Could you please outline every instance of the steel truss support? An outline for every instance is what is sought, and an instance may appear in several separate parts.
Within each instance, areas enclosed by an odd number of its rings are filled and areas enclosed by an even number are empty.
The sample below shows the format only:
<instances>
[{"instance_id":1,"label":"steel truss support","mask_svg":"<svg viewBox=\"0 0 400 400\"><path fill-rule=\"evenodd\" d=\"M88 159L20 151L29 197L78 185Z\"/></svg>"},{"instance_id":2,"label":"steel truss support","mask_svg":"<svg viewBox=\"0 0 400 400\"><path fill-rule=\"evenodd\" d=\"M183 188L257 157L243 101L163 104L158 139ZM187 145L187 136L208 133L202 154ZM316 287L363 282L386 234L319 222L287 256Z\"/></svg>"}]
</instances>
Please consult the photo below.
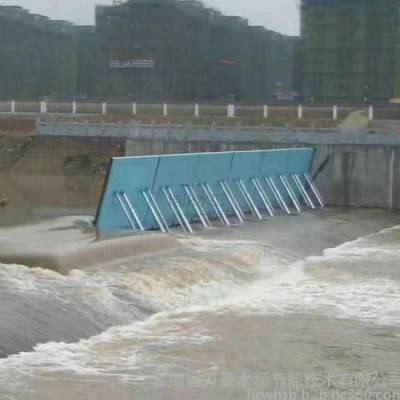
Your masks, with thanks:
<instances>
[{"instance_id":1,"label":"steel truss support","mask_svg":"<svg viewBox=\"0 0 400 400\"><path fill-rule=\"evenodd\" d=\"M281 209L290 215L292 213L291 212L283 197L278 188L272 177L267 176L269 177L265 177L265 180L269 188L273 194L279 205Z\"/></svg>"},{"instance_id":2,"label":"steel truss support","mask_svg":"<svg viewBox=\"0 0 400 400\"><path fill-rule=\"evenodd\" d=\"M143 190L142 193L144 197L146 202L150 209L160 229L163 233L170 232L169 226L168 225L155 199L152 193L148 190Z\"/></svg>"},{"instance_id":3,"label":"steel truss support","mask_svg":"<svg viewBox=\"0 0 400 400\"><path fill-rule=\"evenodd\" d=\"M292 202L298 213L301 213L301 209L300 204L299 204L295 194L292 189L288 180L286 176L282 175L281 174L280 179Z\"/></svg>"},{"instance_id":4,"label":"steel truss support","mask_svg":"<svg viewBox=\"0 0 400 400\"><path fill-rule=\"evenodd\" d=\"M164 188L163 186L162 191L170 207L174 214L176 219L184 232L186 232L186 227L183 220L172 199L169 192L165 186Z\"/></svg>"},{"instance_id":5,"label":"steel truss support","mask_svg":"<svg viewBox=\"0 0 400 400\"><path fill-rule=\"evenodd\" d=\"M189 189L193 197L197 203L199 208L202 213L205 220L208 226L211 227L212 225L204 208L195 190L192 186L189 186Z\"/></svg>"},{"instance_id":6,"label":"steel truss support","mask_svg":"<svg viewBox=\"0 0 400 400\"><path fill-rule=\"evenodd\" d=\"M173 203L181 217L189 233L193 234L193 230L190 224L183 211L181 206L178 201L174 193L170 187L168 187L167 190L173 202Z\"/></svg>"},{"instance_id":7,"label":"steel truss support","mask_svg":"<svg viewBox=\"0 0 400 400\"><path fill-rule=\"evenodd\" d=\"M243 219L241 212L237 206L236 200L232 195L231 191L227 188L225 182L221 181L220 184L221 187L226 197L232 208L232 209L241 223L245 222L244 221L244 217Z\"/></svg>"},{"instance_id":8,"label":"steel truss support","mask_svg":"<svg viewBox=\"0 0 400 400\"><path fill-rule=\"evenodd\" d=\"M292 174L292 178L296 185L302 197L306 204L307 205L312 209L314 209L316 208L314 204L304 187L298 175L296 174Z\"/></svg>"},{"instance_id":9,"label":"steel truss support","mask_svg":"<svg viewBox=\"0 0 400 400\"><path fill-rule=\"evenodd\" d=\"M311 177L309 173L304 173L304 176L314 195L321 207L324 208L325 206L322 196L319 191L315 184L313 182Z\"/></svg>"},{"instance_id":10,"label":"steel truss support","mask_svg":"<svg viewBox=\"0 0 400 400\"><path fill-rule=\"evenodd\" d=\"M144 231L144 228L133 206L125 192L121 191L122 192L115 192L115 194L119 202L124 213L127 218L132 229L132 230L137 231L139 230Z\"/></svg>"},{"instance_id":11,"label":"steel truss support","mask_svg":"<svg viewBox=\"0 0 400 400\"><path fill-rule=\"evenodd\" d=\"M191 187L187 186L184 187L184 188L187 195L188 195L189 199L195 210L202 224L205 228L208 228L209 226L206 219L203 214L202 210L201 209L201 205L196 201L195 197L192 192Z\"/></svg>"},{"instance_id":12,"label":"steel truss support","mask_svg":"<svg viewBox=\"0 0 400 400\"><path fill-rule=\"evenodd\" d=\"M212 197L208 191L206 186L205 184L201 184L200 186L208 201L212 207L214 211L216 216L219 218L222 223L226 223L225 222L220 213L218 209L214 203Z\"/></svg>"},{"instance_id":13,"label":"steel truss support","mask_svg":"<svg viewBox=\"0 0 400 400\"><path fill-rule=\"evenodd\" d=\"M226 189L230 195L236 206L236 207L240 214L243 220L245 219L245 214L238 200L232 190L229 184L225 179L223 182Z\"/></svg>"},{"instance_id":14,"label":"steel truss support","mask_svg":"<svg viewBox=\"0 0 400 400\"><path fill-rule=\"evenodd\" d=\"M202 184L203 190L205 192L208 199L209 200L220 219L225 225L229 226L231 225L227 217L213 191L208 183Z\"/></svg>"},{"instance_id":15,"label":"steel truss support","mask_svg":"<svg viewBox=\"0 0 400 400\"><path fill-rule=\"evenodd\" d=\"M267 195L258 178L252 178L252 182L266 209L270 217L274 217L275 214L274 214L272 205Z\"/></svg>"},{"instance_id":16,"label":"steel truss support","mask_svg":"<svg viewBox=\"0 0 400 400\"><path fill-rule=\"evenodd\" d=\"M138 230L132 217L129 213L128 209L126 205L123 200L121 193L117 192L115 192L115 194L119 202L124 213L128 220L133 231L137 231Z\"/></svg>"},{"instance_id":17,"label":"steel truss support","mask_svg":"<svg viewBox=\"0 0 400 400\"><path fill-rule=\"evenodd\" d=\"M141 231L144 231L144 228L136 212L127 195L125 192L121 192L122 195L129 209L135 220L137 225Z\"/></svg>"},{"instance_id":18,"label":"steel truss support","mask_svg":"<svg viewBox=\"0 0 400 400\"><path fill-rule=\"evenodd\" d=\"M260 220L262 220L262 216L250 194L247 189L244 183L240 178L236 183L242 195L250 209L256 217Z\"/></svg>"},{"instance_id":19,"label":"steel truss support","mask_svg":"<svg viewBox=\"0 0 400 400\"><path fill-rule=\"evenodd\" d=\"M285 196L289 195L290 202L299 214L301 213L303 204L312 209L316 209L318 205L323 208L325 205L320 192L312 180L310 174L306 172L301 175L296 173L288 175L280 175L279 180L282 186L278 187L277 183L272 176L256 177L249 179L263 206L260 208L264 211L264 207L270 217L275 217L275 211L270 193L281 209L288 214L292 213ZM206 228L211 227L210 217L215 215L227 226L232 226L226 214L235 215L242 224L245 220L245 210L242 206L227 180L220 180L218 184L218 193L222 192L225 200L221 203L210 184L206 182L197 186L205 195L207 200L215 214L206 207L200 200L195 188L191 185L182 186L202 225ZM190 218L187 217L172 188L165 185L161 190L182 230L189 233L193 234ZM114 193L132 230L136 232L145 230L133 203L125 191L115 191ZM160 230L165 233L170 231L170 227L153 194L148 188L141 192ZM242 179L233 181L249 209L259 220L263 218L252 194ZM229 208L224 211L223 205ZM283 187L286 194L281 193Z\"/></svg>"}]
</instances>

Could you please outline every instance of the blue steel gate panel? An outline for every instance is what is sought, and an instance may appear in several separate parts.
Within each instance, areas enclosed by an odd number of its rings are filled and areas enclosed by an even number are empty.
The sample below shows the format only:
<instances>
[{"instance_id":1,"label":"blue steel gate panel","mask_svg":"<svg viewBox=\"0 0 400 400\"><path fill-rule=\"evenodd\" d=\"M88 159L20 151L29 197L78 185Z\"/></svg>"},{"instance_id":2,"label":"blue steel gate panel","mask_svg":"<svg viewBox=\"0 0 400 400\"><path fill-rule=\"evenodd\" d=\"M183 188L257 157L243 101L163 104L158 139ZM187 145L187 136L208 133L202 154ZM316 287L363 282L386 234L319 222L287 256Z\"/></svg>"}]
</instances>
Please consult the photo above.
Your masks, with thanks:
<instances>
[{"instance_id":1,"label":"blue steel gate panel","mask_svg":"<svg viewBox=\"0 0 400 400\"><path fill-rule=\"evenodd\" d=\"M300 174L302 182L304 182L303 174L310 171L314 150L309 148L286 149L214 153L205 153L136 157L113 158L110 167L107 182L100 202L96 219L96 225L100 233L105 234L126 231L131 229L129 222L117 198L117 193L126 193L146 230L159 228L157 223L143 196L143 190L151 190L163 214L168 225L176 225L176 219L163 193L163 188L169 187L175 195L189 221L197 221L198 217L185 191L185 185L191 185L196 192L207 214L212 216L213 210L201 189L201 185L208 183L227 214L232 215L233 211L220 185L220 181L227 181L244 211L249 211L248 207L237 186L236 181L242 180L258 207L262 208L262 202L252 182L252 178L259 178L263 183L266 176L273 177L282 194L289 200L280 179L280 175ZM264 185L265 191L270 194L268 186ZM271 199L276 207L276 202L271 194ZM300 197L300 192L295 194Z\"/></svg>"},{"instance_id":2,"label":"blue steel gate panel","mask_svg":"<svg viewBox=\"0 0 400 400\"><path fill-rule=\"evenodd\" d=\"M106 187L101 201L99 207L96 223L98 230L103 233L129 230L130 226L126 217L121 211L121 207L115 195L116 192L124 191L130 198L135 199L139 198L140 191L153 186L159 161L159 157L129 157L125 158L113 158L110 167ZM148 207L141 199L133 203L140 219L144 221L148 212Z\"/></svg>"}]
</instances>

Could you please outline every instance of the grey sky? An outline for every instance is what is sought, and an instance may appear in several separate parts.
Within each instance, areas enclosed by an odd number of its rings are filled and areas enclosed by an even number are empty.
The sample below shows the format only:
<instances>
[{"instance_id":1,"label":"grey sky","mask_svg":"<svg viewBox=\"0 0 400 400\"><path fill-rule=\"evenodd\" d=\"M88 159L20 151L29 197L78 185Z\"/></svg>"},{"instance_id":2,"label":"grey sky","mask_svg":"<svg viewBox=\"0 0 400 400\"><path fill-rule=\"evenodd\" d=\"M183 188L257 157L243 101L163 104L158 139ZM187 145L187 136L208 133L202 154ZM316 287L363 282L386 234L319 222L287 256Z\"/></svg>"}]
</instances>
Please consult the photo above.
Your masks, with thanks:
<instances>
[{"instance_id":1,"label":"grey sky","mask_svg":"<svg viewBox=\"0 0 400 400\"><path fill-rule=\"evenodd\" d=\"M219 9L224 13L231 15L239 15L249 19L251 24L262 25L268 28L288 34L298 34L299 26L299 0L203 0L206 5ZM28 9L32 12L48 15L53 18L70 20L79 24L91 24L94 20L94 4L111 4L113 0L0 0L0 4L7 5L20 5Z\"/></svg>"}]
</instances>

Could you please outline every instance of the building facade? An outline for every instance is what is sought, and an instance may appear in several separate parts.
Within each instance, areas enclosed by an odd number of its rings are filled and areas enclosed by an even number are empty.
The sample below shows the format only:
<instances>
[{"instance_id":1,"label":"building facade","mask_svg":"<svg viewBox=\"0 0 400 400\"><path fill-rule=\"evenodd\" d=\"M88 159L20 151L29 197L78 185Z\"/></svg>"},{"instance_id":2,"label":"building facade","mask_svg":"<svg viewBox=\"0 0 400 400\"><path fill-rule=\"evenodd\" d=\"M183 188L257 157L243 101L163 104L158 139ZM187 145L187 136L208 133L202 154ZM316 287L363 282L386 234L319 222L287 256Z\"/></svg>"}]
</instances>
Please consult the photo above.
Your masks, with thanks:
<instances>
[{"instance_id":1,"label":"building facade","mask_svg":"<svg viewBox=\"0 0 400 400\"><path fill-rule=\"evenodd\" d=\"M74 34L74 25L64 21L53 21L44 16L33 14L19 7L7 6L0 6L0 35L1 39L0 52L0 97L9 99L32 98L47 96L62 95L66 96L75 94L76 71L75 66L76 56Z\"/></svg>"},{"instance_id":2,"label":"building facade","mask_svg":"<svg viewBox=\"0 0 400 400\"><path fill-rule=\"evenodd\" d=\"M109 6L97 6L96 11L96 26L99 67L98 92L102 97L123 98L129 97L142 101L160 100L191 101L198 100L217 101L231 99L248 102L265 100L272 97L277 81L289 86L292 82L291 58L294 50L295 38L287 37L260 27L249 26L247 20L239 17L230 17L208 8L198 1L167 0L129 0L121 5Z\"/></svg>"},{"instance_id":3,"label":"building facade","mask_svg":"<svg viewBox=\"0 0 400 400\"><path fill-rule=\"evenodd\" d=\"M385 102L391 99L400 97L400 0L302 0L302 43L301 47L302 67L302 92L306 99L317 102L346 102L350 103L371 102Z\"/></svg>"},{"instance_id":4,"label":"building facade","mask_svg":"<svg viewBox=\"0 0 400 400\"><path fill-rule=\"evenodd\" d=\"M157 102L166 101L186 102L199 101L217 101L263 102L272 98L277 87L293 88L293 56L298 38L285 36L258 26L249 26L248 21L240 17L226 16L196 0L127 0L121 4L96 7L96 26L77 26L66 21L56 21L40 15L33 14L18 6L0 6L0 98L8 100L92 98Z\"/></svg>"}]
</instances>

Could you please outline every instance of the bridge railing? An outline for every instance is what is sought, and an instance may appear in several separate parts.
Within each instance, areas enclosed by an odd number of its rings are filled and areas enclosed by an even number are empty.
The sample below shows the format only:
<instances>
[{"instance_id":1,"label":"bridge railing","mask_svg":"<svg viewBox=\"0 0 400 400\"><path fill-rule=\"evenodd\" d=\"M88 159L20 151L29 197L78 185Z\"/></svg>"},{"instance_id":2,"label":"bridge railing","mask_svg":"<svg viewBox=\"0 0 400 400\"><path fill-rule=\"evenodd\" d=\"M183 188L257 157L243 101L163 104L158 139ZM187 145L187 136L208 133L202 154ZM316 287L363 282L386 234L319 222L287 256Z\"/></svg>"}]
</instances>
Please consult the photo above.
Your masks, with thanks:
<instances>
[{"instance_id":1,"label":"bridge railing","mask_svg":"<svg viewBox=\"0 0 400 400\"><path fill-rule=\"evenodd\" d=\"M342 120L354 111L361 110L367 114L370 120L377 119L400 119L400 104L362 105L339 105L281 104L274 103L270 104L251 105L229 104L204 104L148 103L126 102L80 101L0 101L0 114L30 114L89 115L110 115L156 117L225 118L241 118L268 119L272 118L291 119Z\"/></svg>"}]
</instances>

